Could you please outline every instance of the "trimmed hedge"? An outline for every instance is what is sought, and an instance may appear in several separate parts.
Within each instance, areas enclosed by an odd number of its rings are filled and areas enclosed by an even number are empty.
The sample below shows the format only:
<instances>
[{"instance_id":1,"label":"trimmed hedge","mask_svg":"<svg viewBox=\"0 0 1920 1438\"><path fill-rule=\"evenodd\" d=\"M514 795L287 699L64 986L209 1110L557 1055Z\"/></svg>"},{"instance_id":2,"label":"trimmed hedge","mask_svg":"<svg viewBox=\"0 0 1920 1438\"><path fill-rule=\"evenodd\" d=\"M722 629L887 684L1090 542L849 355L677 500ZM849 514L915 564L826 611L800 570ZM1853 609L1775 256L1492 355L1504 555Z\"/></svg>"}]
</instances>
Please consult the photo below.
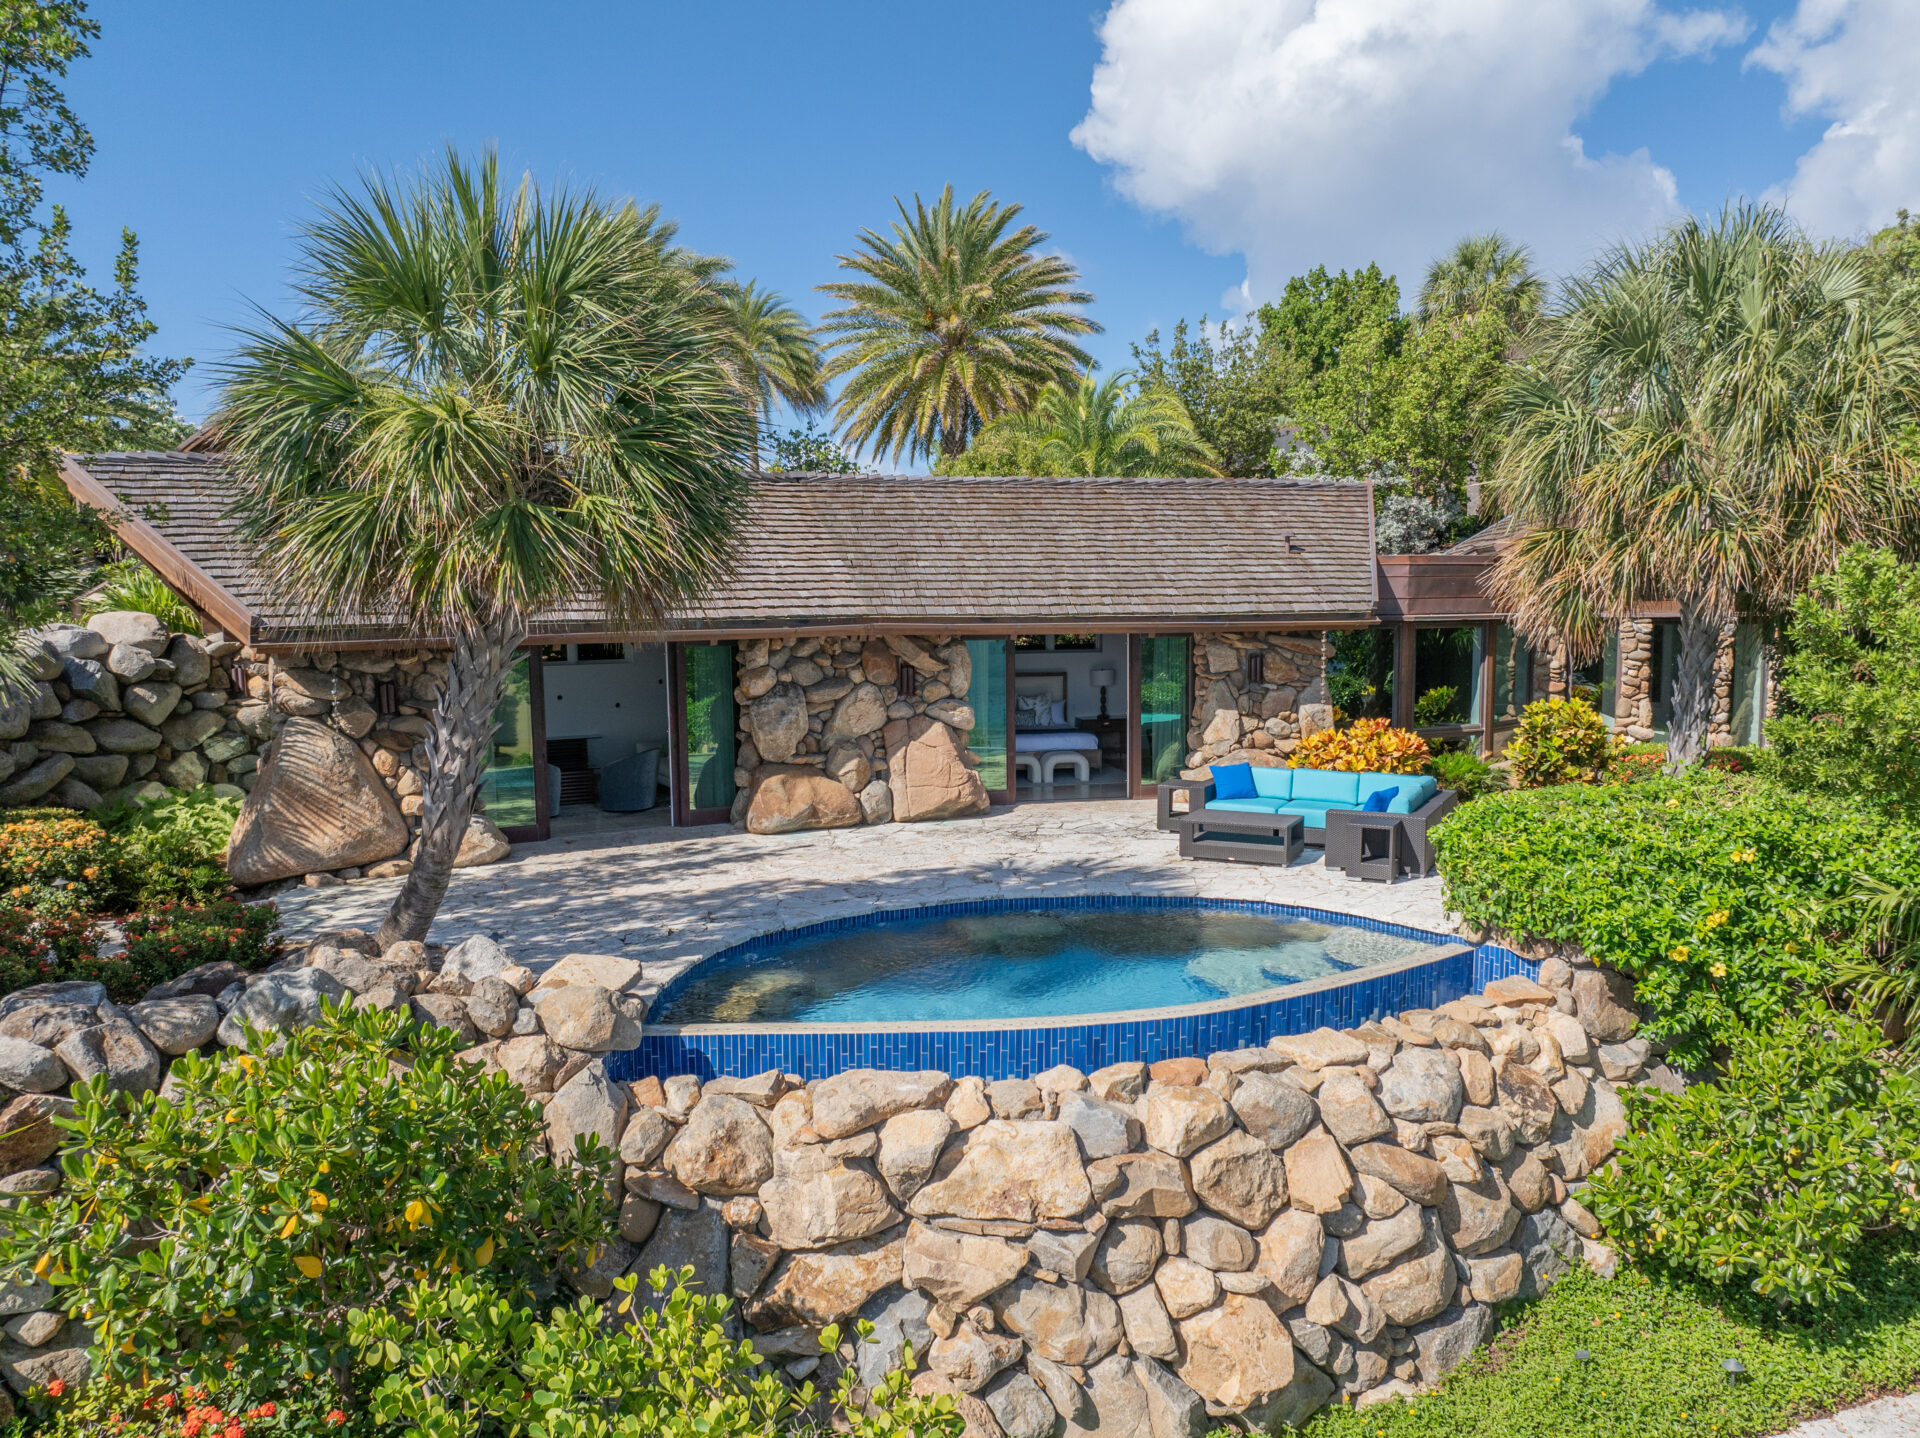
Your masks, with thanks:
<instances>
[{"instance_id":1,"label":"trimmed hedge","mask_svg":"<svg viewBox=\"0 0 1920 1438\"><path fill-rule=\"evenodd\" d=\"M1437 865L1445 880L1447 905L1467 923L1513 937L1572 945L1631 976L1649 1020L1647 1034L1670 1042L1678 1062L1697 1067L1742 1026L1763 1027L1822 977L1817 962L1823 906L1851 894L1858 873L1900 885L1920 885L1920 834L1832 800L1796 793L1744 776L1699 773L1622 787L1573 785L1496 794L1460 809L1436 831Z\"/></svg>"}]
</instances>

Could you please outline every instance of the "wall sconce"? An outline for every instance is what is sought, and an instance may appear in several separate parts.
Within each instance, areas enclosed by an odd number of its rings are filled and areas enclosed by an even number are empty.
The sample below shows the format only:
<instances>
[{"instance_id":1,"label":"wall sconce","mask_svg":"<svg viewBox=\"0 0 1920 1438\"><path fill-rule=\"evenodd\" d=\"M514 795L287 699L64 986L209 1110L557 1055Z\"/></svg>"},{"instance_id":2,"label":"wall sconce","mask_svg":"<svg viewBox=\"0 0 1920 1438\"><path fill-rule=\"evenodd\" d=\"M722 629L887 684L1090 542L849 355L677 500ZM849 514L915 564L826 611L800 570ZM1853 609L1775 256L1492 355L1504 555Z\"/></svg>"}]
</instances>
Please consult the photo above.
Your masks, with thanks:
<instances>
[{"instance_id":1,"label":"wall sconce","mask_svg":"<svg viewBox=\"0 0 1920 1438\"><path fill-rule=\"evenodd\" d=\"M396 681L390 678L378 680L375 685L375 707L383 716L398 713L398 689Z\"/></svg>"}]
</instances>

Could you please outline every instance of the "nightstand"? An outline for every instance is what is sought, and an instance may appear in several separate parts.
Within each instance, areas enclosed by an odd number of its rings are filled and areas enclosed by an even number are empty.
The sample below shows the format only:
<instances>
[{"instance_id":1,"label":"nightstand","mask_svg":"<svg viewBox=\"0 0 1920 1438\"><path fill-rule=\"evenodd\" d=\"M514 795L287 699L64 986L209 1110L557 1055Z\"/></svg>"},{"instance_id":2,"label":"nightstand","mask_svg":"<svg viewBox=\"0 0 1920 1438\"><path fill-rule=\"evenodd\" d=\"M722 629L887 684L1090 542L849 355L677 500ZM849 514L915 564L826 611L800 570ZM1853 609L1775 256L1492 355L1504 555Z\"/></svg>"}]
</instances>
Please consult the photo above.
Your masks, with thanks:
<instances>
[{"instance_id":1,"label":"nightstand","mask_svg":"<svg viewBox=\"0 0 1920 1438\"><path fill-rule=\"evenodd\" d=\"M1076 719L1075 728L1098 737L1103 769L1108 763L1124 767L1127 743L1126 729L1127 719L1123 716L1106 718L1084 717Z\"/></svg>"}]
</instances>

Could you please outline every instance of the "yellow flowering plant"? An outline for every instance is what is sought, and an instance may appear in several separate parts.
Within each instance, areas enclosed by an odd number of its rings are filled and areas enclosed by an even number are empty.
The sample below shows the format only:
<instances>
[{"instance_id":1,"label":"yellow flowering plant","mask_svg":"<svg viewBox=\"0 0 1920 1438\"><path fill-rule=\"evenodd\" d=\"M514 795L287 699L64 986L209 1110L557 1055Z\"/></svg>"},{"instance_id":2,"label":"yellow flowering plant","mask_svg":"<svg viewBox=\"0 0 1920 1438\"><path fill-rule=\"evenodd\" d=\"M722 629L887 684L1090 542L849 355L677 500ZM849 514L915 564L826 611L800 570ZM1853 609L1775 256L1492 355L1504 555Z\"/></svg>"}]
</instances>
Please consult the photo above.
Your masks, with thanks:
<instances>
[{"instance_id":1,"label":"yellow flowering plant","mask_svg":"<svg viewBox=\"0 0 1920 1438\"><path fill-rule=\"evenodd\" d=\"M1409 731L1393 727L1386 718L1357 719L1345 730L1328 730L1303 738L1288 759L1289 767L1368 773L1395 774L1424 774L1431 768L1432 756L1426 740Z\"/></svg>"},{"instance_id":2,"label":"yellow flowering plant","mask_svg":"<svg viewBox=\"0 0 1920 1438\"><path fill-rule=\"evenodd\" d=\"M0 903L39 915L62 916L111 910L124 898L125 870L119 843L98 824L63 809L0 814Z\"/></svg>"}]
</instances>

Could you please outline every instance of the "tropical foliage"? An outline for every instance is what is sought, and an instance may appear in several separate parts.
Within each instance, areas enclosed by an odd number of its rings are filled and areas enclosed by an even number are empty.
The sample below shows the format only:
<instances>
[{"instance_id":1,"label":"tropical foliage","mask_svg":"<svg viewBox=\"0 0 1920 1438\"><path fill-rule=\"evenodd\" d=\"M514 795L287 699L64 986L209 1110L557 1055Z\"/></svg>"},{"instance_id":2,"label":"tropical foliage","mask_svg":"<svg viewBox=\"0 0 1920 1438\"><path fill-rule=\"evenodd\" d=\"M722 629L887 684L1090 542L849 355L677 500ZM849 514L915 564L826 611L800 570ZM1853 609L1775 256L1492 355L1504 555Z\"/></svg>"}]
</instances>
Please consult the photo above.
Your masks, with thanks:
<instances>
[{"instance_id":1,"label":"tropical foliage","mask_svg":"<svg viewBox=\"0 0 1920 1438\"><path fill-rule=\"evenodd\" d=\"M1613 756L1614 740L1606 721L1583 699L1550 698L1525 705L1515 733L1503 752L1516 787L1525 788L1577 782L1593 783L1604 775Z\"/></svg>"},{"instance_id":2,"label":"tropical foliage","mask_svg":"<svg viewBox=\"0 0 1920 1438\"><path fill-rule=\"evenodd\" d=\"M1572 282L1542 325L1540 348L1505 391L1508 434L1490 487L1494 502L1523 525L1521 539L1501 552L1491 587L1528 640L1542 647L1564 640L1577 658L1596 654L1617 622L1653 600L1679 604L1680 649L1668 743L1670 769L1691 764L1705 747L1719 634L1742 613L1780 609L1856 540L1891 545L1905 541L1914 516L1915 466L1902 441L1920 399L1920 321L1912 311L1879 303L1857 256L1812 244L1777 210L1741 205L1708 222L1690 218L1650 243L1611 250Z\"/></svg>"},{"instance_id":3,"label":"tropical foliage","mask_svg":"<svg viewBox=\"0 0 1920 1438\"><path fill-rule=\"evenodd\" d=\"M803 416L824 409L827 396L823 381L821 357L805 318L777 293L758 288L753 282L719 284L716 293L727 365L745 401L758 431L777 400Z\"/></svg>"},{"instance_id":4,"label":"tropical foliage","mask_svg":"<svg viewBox=\"0 0 1920 1438\"><path fill-rule=\"evenodd\" d=\"M1180 399L1165 390L1138 389L1130 372L1122 371L1101 382L1088 375L1071 387L1050 385L1040 393L1031 411L995 420L984 428L966 453L937 465L938 473L1133 477L1213 474L1211 455L1197 435Z\"/></svg>"},{"instance_id":5,"label":"tropical foliage","mask_svg":"<svg viewBox=\"0 0 1920 1438\"><path fill-rule=\"evenodd\" d=\"M451 636L450 671L429 738L425 813L413 867L381 930L383 941L423 937L440 902L489 754L495 704L534 613L588 595L620 630L651 630L669 607L703 591L727 573L755 431L734 370L737 353L714 318L717 263L681 250L657 212L583 193L504 185L491 153L472 165L453 155L414 182L370 176L360 194L335 193L301 233L300 321L262 320L227 369L223 421L245 488L238 507L246 533L268 555L266 580L311 618L388 614L408 633Z\"/></svg>"},{"instance_id":6,"label":"tropical foliage","mask_svg":"<svg viewBox=\"0 0 1920 1438\"><path fill-rule=\"evenodd\" d=\"M1851 1276L1868 1232L1920 1232L1920 1086L1912 1075L1884 1066L1875 1054L1881 1038L1873 1027L1816 1009L1774 1016L1758 1028L1737 1028L1727 1035L1728 1055L1716 1082L1695 1084L1677 1096L1652 1088L1628 1088L1631 1131L1617 1146L1616 1161L1592 1179L1585 1199L1623 1250L1715 1284L1742 1284L1760 1296L1798 1304L1830 1303L1855 1291Z\"/></svg>"},{"instance_id":7,"label":"tropical foliage","mask_svg":"<svg viewBox=\"0 0 1920 1438\"><path fill-rule=\"evenodd\" d=\"M1429 266L1419 294L1417 316L1422 323L1457 323L1489 310L1499 313L1515 334L1524 333L1541 312L1546 298L1545 280L1535 269L1529 251L1496 231L1464 238Z\"/></svg>"},{"instance_id":8,"label":"tropical foliage","mask_svg":"<svg viewBox=\"0 0 1920 1438\"><path fill-rule=\"evenodd\" d=\"M201 634L202 626L198 614L148 566L138 559L129 557L108 563L94 578L95 582L78 605L78 612L82 620L105 611L135 611L154 615L173 633Z\"/></svg>"},{"instance_id":9,"label":"tropical foliage","mask_svg":"<svg viewBox=\"0 0 1920 1438\"><path fill-rule=\"evenodd\" d=\"M1276 435L1284 413L1290 370L1278 362L1257 325L1212 326L1204 316L1192 337L1186 320L1177 321L1170 343L1163 349L1158 329L1131 346L1135 370L1145 388L1171 393L1188 413L1196 435L1212 454L1221 473L1238 477L1273 477Z\"/></svg>"},{"instance_id":10,"label":"tropical foliage","mask_svg":"<svg viewBox=\"0 0 1920 1438\"><path fill-rule=\"evenodd\" d=\"M835 417L849 444L912 459L958 456L985 423L1030 408L1048 384L1072 385L1093 361L1073 340L1101 328L1081 311L1093 300L1066 259L1038 253L1049 236L1032 225L1015 225L1021 206L994 202L985 191L958 205L948 185L930 207L916 194L912 209L895 199L901 216L887 235L863 229L857 252L837 257L840 267L860 277L820 287L841 303L819 327L832 355L826 377L842 380Z\"/></svg>"},{"instance_id":11,"label":"tropical foliage","mask_svg":"<svg viewBox=\"0 0 1920 1438\"><path fill-rule=\"evenodd\" d=\"M859 461L847 453L831 435L819 431L813 420L808 420L803 428L792 428L771 438L769 445L772 454L763 467L770 473L803 473L856 474L866 472Z\"/></svg>"},{"instance_id":12,"label":"tropical foliage","mask_svg":"<svg viewBox=\"0 0 1920 1438\"><path fill-rule=\"evenodd\" d=\"M1410 731L1397 729L1385 718L1361 718L1342 730L1325 730L1303 737L1288 758L1289 767L1383 774L1420 774L1428 771L1432 756L1426 740Z\"/></svg>"}]
</instances>

